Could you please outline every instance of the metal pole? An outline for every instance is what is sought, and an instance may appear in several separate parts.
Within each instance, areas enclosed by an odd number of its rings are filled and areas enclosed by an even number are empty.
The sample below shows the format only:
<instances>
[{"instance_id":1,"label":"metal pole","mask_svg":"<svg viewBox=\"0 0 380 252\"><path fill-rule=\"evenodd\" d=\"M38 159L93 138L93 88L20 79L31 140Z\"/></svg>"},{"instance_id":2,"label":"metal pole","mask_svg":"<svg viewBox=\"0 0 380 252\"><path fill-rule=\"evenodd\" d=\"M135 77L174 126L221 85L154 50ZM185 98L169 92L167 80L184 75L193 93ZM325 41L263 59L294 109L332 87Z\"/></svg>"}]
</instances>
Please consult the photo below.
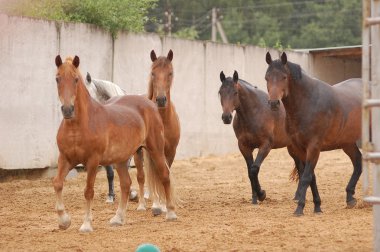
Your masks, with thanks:
<instances>
[{"instance_id":1,"label":"metal pole","mask_svg":"<svg viewBox=\"0 0 380 252\"><path fill-rule=\"evenodd\" d=\"M371 25L370 37L371 43L372 44L371 51L371 94L372 98L380 98L380 59L379 55L380 49L380 25ZM374 151L379 152L380 150L380 110L376 108L372 110L372 140L374 147ZM374 247L375 251L380 251L380 205L374 205L374 217L375 237L374 241L376 245ZM380 197L380 166L377 162L374 165L374 197ZM380 0L372 0L371 7L371 16L376 18L380 17Z\"/></svg>"}]
</instances>

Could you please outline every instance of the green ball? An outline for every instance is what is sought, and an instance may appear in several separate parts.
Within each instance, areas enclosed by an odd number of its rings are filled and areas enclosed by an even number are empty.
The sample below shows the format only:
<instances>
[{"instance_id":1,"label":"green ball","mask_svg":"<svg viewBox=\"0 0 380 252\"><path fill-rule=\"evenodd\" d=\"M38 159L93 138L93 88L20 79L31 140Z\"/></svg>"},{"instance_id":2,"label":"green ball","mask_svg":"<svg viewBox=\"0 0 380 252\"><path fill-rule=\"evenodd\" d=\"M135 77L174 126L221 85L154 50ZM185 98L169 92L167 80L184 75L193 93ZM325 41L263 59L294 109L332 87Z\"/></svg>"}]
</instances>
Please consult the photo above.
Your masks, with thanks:
<instances>
[{"instance_id":1,"label":"green ball","mask_svg":"<svg viewBox=\"0 0 380 252\"><path fill-rule=\"evenodd\" d=\"M137 247L136 252L160 252L159 248L156 246L152 244L142 244Z\"/></svg>"}]
</instances>

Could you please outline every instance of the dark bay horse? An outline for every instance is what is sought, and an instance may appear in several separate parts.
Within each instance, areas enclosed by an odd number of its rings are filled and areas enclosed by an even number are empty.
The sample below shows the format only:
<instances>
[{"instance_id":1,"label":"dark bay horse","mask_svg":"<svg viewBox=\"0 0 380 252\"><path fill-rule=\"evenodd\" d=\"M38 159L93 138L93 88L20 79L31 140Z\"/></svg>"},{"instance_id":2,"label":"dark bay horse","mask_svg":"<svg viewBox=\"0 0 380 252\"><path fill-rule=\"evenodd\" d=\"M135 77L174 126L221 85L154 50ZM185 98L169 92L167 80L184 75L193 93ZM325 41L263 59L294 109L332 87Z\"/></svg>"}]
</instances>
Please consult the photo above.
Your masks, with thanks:
<instances>
[{"instance_id":1,"label":"dark bay horse","mask_svg":"<svg viewBox=\"0 0 380 252\"><path fill-rule=\"evenodd\" d=\"M322 212L320 207L321 201L318 191L314 170L321 151L327 151L341 148L349 157L354 167L352 175L346 188L346 201L349 208L355 206L356 200L353 196L355 192L355 188L362 171L361 154L356 143L361 138L361 115L362 83L361 79L350 79L332 86L320 80L311 77L304 72L299 65L289 62L285 52L281 54L281 59L273 61L269 52L265 55L268 68L265 77L269 94L269 105L275 111L282 100L286 111L286 130L291 140L291 145L298 158L304 163L304 171L300 179L300 192L298 204L294 215L302 215L305 204L306 191L310 184L314 203L314 212L318 213Z\"/></svg>"},{"instance_id":2,"label":"dark bay horse","mask_svg":"<svg viewBox=\"0 0 380 252\"><path fill-rule=\"evenodd\" d=\"M232 120L232 111L236 111L233 121L233 128L238 141L238 147L246 162L252 190L252 203L257 205L257 199L263 201L266 196L266 191L261 189L258 177L260 166L271 150L288 146L290 141L285 130L285 109L281 104L277 113L273 113L268 106L268 95L264 92L260 90L243 80L239 79L237 71L234 72L233 77L226 78L222 70L220 77L222 84L219 90L220 99L223 110L222 119L225 124L230 124ZM255 161L253 158L252 151L257 148L259 149ZM290 153L294 160L298 170L299 162L294 155Z\"/></svg>"},{"instance_id":3,"label":"dark bay horse","mask_svg":"<svg viewBox=\"0 0 380 252\"><path fill-rule=\"evenodd\" d=\"M170 168L174 160L180 137L180 124L178 116L171 98L171 90L173 79L173 65L172 67L173 53L171 49L166 56L157 57L155 51L151 50L150 57L152 61L148 90L147 98L156 103L160 115L164 126L165 151L164 150L167 163ZM146 210L146 204L143 196L144 174L141 173L136 175L140 185L139 196L139 203L138 210ZM162 209L161 209L158 195L152 195L153 201L153 205L152 207L153 215L157 215L161 214ZM134 159L137 168L143 165L140 158L136 158L136 155Z\"/></svg>"},{"instance_id":4,"label":"dark bay horse","mask_svg":"<svg viewBox=\"0 0 380 252\"><path fill-rule=\"evenodd\" d=\"M125 215L131 181L128 171L127 163L131 156L143 145L149 158L146 166L156 176L149 176L148 180L155 179L149 183L154 184L157 191L152 192L166 198L167 210L166 220L173 220L177 218L174 211L175 205L175 196L173 192L173 186L170 179L170 171L165 159L164 150L163 124L156 106L153 102L142 96L123 96L112 98L104 105L91 98L78 68L79 64L79 57L68 58L64 63L59 55L54 59L57 67L56 80L63 118L57 134L57 143L59 150L58 169L57 174L53 181L53 185L57 196L56 209L59 219L59 229L66 229L71 225L71 219L64 208L62 193L64 179L70 170L80 163L85 165L87 172L87 181L84 193L86 203L84 221L79 230L83 232L93 231L91 207L94 195L94 186L98 165L106 165L115 164L120 181L121 195L119 205L115 215L110 221L110 225L122 225L125 220Z\"/></svg>"}]
</instances>

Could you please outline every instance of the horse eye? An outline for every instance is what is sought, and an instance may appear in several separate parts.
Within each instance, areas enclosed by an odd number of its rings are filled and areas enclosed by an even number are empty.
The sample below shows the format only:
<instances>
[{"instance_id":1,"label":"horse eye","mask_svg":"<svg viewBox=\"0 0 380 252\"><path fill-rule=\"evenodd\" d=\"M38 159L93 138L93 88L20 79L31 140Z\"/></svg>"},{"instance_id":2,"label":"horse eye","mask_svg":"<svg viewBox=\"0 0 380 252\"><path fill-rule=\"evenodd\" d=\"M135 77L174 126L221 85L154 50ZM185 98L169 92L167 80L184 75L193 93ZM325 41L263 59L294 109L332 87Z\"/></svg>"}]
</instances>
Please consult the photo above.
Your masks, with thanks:
<instances>
[{"instance_id":1,"label":"horse eye","mask_svg":"<svg viewBox=\"0 0 380 252\"><path fill-rule=\"evenodd\" d=\"M238 92L236 91L235 90L234 95L238 95Z\"/></svg>"},{"instance_id":2,"label":"horse eye","mask_svg":"<svg viewBox=\"0 0 380 252\"><path fill-rule=\"evenodd\" d=\"M56 78L56 82L58 85L59 81L59 78L57 76Z\"/></svg>"},{"instance_id":3,"label":"horse eye","mask_svg":"<svg viewBox=\"0 0 380 252\"><path fill-rule=\"evenodd\" d=\"M77 83L79 79L77 76L74 81L76 82L74 83Z\"/></svg>"},{"instance_id":4,"label":"horse eye","mask_svg":"<svg viewBox=\"0 0 380 252\"><path fill-rule=\"evenodd\" d=\"M286 80L287 78L287 76L285 76L284 75L283 80Z\"/></svg>"}]
</instances>

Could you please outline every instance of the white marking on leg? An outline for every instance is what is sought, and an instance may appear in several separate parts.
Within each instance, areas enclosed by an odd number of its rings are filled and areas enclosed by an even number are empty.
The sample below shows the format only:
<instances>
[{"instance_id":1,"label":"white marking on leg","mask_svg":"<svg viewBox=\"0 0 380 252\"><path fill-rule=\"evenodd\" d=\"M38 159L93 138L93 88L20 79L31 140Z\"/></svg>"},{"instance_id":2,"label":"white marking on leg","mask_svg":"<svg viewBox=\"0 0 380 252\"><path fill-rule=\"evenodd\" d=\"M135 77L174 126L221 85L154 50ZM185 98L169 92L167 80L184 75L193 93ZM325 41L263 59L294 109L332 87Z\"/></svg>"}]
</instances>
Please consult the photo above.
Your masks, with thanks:
<instances>
[{"instance_id":1,"label":"white marking on leg","mask_svg":"<svg viewBox=\"0 0 380 252\"><path fill-rule=\"evenodd\" d=\"M119 205L119 206L114 217L111 218L110 223L111 226L120 226L124 224L125 218L125 207L124 209Z\"/></svg>"},{"instance_id":2,"label":"white marking on leg","mask_svg":"<svg viewBox=\"0 0 380 252\"><path fill-rule=\"evenodd\" d=\"M92 221L91 204L91 200L88 200L86 206L85 214L84 217L84 221L79 230L81 232L92 232L93 230L92 225Z\"/></svg>"}]
</instances>

